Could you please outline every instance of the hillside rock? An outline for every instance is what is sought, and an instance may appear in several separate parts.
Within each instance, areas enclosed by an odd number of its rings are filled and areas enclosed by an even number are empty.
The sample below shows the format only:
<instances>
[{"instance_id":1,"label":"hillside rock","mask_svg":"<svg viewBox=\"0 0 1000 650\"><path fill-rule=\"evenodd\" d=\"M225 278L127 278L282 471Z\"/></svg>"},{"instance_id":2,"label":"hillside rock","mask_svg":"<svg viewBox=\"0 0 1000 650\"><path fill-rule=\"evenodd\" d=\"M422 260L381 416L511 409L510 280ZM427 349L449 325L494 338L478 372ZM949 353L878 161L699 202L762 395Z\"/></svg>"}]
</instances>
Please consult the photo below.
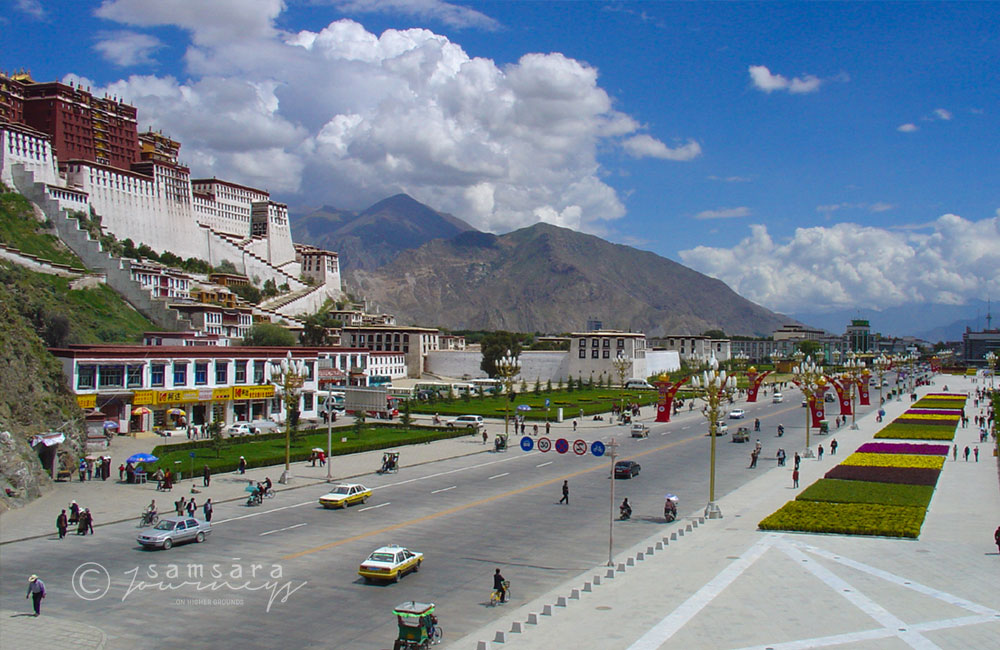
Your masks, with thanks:
<instances>
[{"instance_id":1,"label":"hillside rock","mask_svg":"<svg viewBox=\"0 0 1000 650\"><path fill-rule=\"evenodd\" d=\"M376 270L357 270L347 274L349 288L395 314L399 322L463 329L563 332L583 329L588 318L599 318L606 328L641 331L651 336L670 334L698 334L709 329L723 329L730 335L767 335L790 319L744 299L721 282L658 255L544 223L499 236L467 231L449 240L430 241L419 248L400 253L392 263Z\"/></svg>"},{"instance_id":2,"label":"hillside rock","mask_svg":"<svg viewBox=\"0 0 1000 650\"><path fill-rule=\"evenodd\" d=\"M363 211L356 213L327 206L303 216L291 218L293 239L339 253L342 270L375 269L392 261L402 251L419 247L429 241L440 238L450 238L460 233L474 230L469 224L449 214L436 211L404 194L398 194L377 203Z\"/></svg>"}]
</instances>

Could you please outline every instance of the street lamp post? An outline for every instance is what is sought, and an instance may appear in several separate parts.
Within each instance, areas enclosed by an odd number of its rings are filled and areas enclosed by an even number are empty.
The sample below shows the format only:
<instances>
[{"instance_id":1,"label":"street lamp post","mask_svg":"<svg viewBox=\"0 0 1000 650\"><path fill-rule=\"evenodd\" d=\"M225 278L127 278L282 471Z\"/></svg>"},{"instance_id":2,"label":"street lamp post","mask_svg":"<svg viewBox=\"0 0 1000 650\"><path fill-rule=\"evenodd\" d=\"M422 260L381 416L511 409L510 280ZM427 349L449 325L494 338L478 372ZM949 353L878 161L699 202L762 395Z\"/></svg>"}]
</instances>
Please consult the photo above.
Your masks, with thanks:
<instances>
[{"instance_id":1,"label":"street lamp post","mask_svg":"<svg viewBox=\"0 0 1000 650\"><path fill-rule=\"evenodd\" d=\"M623 351L619 350L612 363L619 377L620 395L620 404L619 419L624 418L625 408L625 400L624 396L625 380L625 376L628 374L633 361L624 355Z\"/></svg>"},{"instance_id":2,"label":"street lamp post","mask_svg":"<svg viewBox=\"0 0 1000 650\"><path fill-rule=\"evenodd\" d=\"M297 410L299 402L299 398L306 374L304 361L293 359L290 349L285 358L278 362L270 362L270 380L275 386L275 391L283 400L285 408L285 427L286 431L285 468L279 480L284 485L290 481L290 444L292 429L293 412Z\"/></svg>"},{"instance_id":3,"label":"street lamp post","mask_svg":"<svg viewBox=\"0 0 1000 650\"><path fill-rule=\"evenodd\" d=\"M880 398L880 408L884 404L883 393L883 383L885 375L892 364L891 360L883 354L876 358L873 362L875 373L878 379Z\"/></svg>"},{"instance_id":4,"label":"street lamp post","mask_svg":"<svg viewBox=\"0 0 1000 650\"><path fill-rule=\"evenodd\" d=\"M519 358L508 349L504 357L500 358L496 363L496 369L504 384L505 394L505 424L504 433L508 435L509 419L509 413L510 395L512 390L514 378L520 371Z\"/></svg>"},{"instance_id":5,"label":"street lamp post","mask_svg":"<svg viewBox=\"0 0 1000 650\"><path fill-rule=\"evenodd\" d=\"M727 376L725 370L720 370L717 359L713 356L709 365L709 369L703 372L701 377L696 376L692 377L691 385L698 395L706 404L705 414L709 421L709 435L711 439L710 464L710 486L709 501L705 510L705 516L710 519L723 517L721 511L715 501L715 477L716 443L717 424L721 414L721 404L731 396L736 390L736 382L735 377Z\"/></svg>"},{"instance_id":6,"label":"street lamp post","mask_svg":"<svg viewBox=\"0 0 1000 650\"><path fill-rule=\"evenodd\" d=\"M613 538L615 511L615 480L614 471L617 453L618 444L613 436L607 446L611 462L611 477L609 520L609 541L608 562L607 566L611 567L614 566L613 559Z\"/></svg>"},{"instance_id":7,"label":"street lamp post","mask_svg":"<svg viewBox=\"0 0 1000 650\"><path fill-rule=\"evenodd\" d=\"M804 454L805 458L812 458L810 443L811 410L810 405L818 395L821 400L825 383L822 366L814 363L810 357L797 353L796 357L799 362L792 370L793 378L802 391L807 403L806 416L806 448Z\"/></svg>"},{"instance_id":8,"label":"street lamp post","mask_svg":"<svg viewBox=\"0 0 1000 650\"><path fill-rule=\"evenodd\" d=\"M990 376L991 390L995 390L995 374L998 356L993 351L989 351L984 357L990 370Z\"/></svg>"},{"instance_id":9,"label":"street lamp post","mask_svg":"<svg viewBox=\"0 0 1000 650\"><path fill-rule=\"evenodd\" d=\"M855 354L851 353L850 357L845 365L846 369L844 373L847 376L849 383L852 419L852 423L850 428L857 431L855 399L857 382L859 381L865 368L865 363L857 358Z\"/></svg>"}]
</instances>

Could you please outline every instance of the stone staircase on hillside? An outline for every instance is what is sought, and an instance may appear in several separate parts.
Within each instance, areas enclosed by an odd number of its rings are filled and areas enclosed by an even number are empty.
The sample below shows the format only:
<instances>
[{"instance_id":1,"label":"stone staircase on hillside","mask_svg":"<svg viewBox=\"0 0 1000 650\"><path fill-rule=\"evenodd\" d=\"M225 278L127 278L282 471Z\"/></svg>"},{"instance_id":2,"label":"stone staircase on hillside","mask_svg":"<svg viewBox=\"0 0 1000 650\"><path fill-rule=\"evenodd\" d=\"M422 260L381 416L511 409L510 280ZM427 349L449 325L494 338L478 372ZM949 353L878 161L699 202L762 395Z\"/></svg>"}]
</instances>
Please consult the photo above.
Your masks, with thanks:
<instances>
[{"instance_id":1,"label":"stone staircase on hillside","mask_svg":"<svg viewBox=\"0 0 1000 650\"><path fill-rule=\"evenodd\" d=\"M163 302L155 299L133 279L127 264L104 251L99 241L91 239L89 232L80 226L79 221L71 216L48 194L45 183L35 182L33 172L26 170L21 163L12 166L12 178L17 191L38 206L55 227L60 238L82 261L89 270L104 273L108 285L119 294L140 313L159 327L168 331L184 331L192 329L191 322L176 311L171 309Z\"/></svg>"}]
</instances>

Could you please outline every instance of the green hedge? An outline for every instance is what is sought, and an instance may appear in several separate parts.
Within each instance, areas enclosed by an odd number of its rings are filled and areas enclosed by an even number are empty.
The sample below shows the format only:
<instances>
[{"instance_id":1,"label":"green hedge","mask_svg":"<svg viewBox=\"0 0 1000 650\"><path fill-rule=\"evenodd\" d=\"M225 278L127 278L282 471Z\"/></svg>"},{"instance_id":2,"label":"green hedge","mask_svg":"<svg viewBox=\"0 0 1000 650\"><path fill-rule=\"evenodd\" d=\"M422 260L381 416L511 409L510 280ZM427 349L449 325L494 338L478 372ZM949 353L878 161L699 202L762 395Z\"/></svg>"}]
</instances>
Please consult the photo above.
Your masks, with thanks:
<instances>
[{"instance_id":1,"label":"green hedge","mask_svg":"<svg viewBox=\"0 0 1000 650\"><path fill-rule=\"evenodd\" d=\"M280 440L284 445L285 435L284 429L272 433L242 436L224 437L224 447L233 445L272 440ZM213 441L209 439L202 439L185 442L160 445L156 446L152 453L158 456L157 449L167 453L174 451L186 451L212 448ZM369 419L365 421L364 428L372 430L383 429L400 429L403 425L397 421L381 421ZM334 438L340 438L344 433L353 434L353 418L348 418L341 424L332 427L332 434ZM325 445L327 427L323 426L314 428L300 429L296 438L293 442L302 438L322 434ZM451 428L425 425L411 424L408 429L414 431L439 432L451 432ZM459 429L467 434L467 430Z\"/></svg>"},{"instance_id":2,"label":"green hedge","mask_svg":"<svg viewBox=\"0 0 1000 650\"><path fill-rule=\"evenodd\" d=\"M759 523L759 529L770 530L914 538L918 538L926 511L925 507L898 506L852 503L831 503L816 501L791 501Z\"/></svg>"},{"instance_id":3,"label":"green hedge","mask_svg":"<svg viewBox=\"0 0 1000 650\"><path fill-rule=\"evenodd\" d=\"M811 485L798 496L796 500L843 503L861 503L917 507L926 508L932 498L934 490L934 486L893 484L852 480L820 479Z\"/></svg>"}]
</instances>

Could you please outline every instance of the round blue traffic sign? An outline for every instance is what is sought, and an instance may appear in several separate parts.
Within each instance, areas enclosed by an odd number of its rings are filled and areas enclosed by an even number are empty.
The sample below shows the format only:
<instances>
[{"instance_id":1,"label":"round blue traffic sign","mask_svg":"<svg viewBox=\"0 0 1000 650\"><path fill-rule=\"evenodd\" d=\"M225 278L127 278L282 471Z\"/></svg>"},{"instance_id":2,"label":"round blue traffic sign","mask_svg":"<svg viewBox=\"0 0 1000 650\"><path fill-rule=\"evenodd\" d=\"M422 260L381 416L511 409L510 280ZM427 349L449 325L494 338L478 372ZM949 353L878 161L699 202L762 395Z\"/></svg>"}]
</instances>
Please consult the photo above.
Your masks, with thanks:
<instances>
[{"instance_id":1,"label":"round blue traffic sign","mask_svg":"<svg viewBox=\"0 0 1000 650\"><path fill-rule=\"evenodd\" d=\"M528 436L523 436L520 441L520 446L524 452L531 452L534 447L534 440Z\"/></svg>"},{"instance_id":2,"label":"round blue traffic sign","mask_svg":"<svg viewBox=\"0 0 1000 650\"><path fill-rule=\"evenodd\" d=\"M599 457L604 455L605 451L605 445L600 441L596 441L591 444L591 452L594 456Z\"/></svg>"},{"instance_id":3,"label":"round blue traffic sign","mask_svg":"<svg viewBox=\"0 0 1000 650\"><path fill-rule=\"evenodd\" d=\"M560 454L565 454L569 449L569 444L567 440L563 438L559 438L555 443L555 450Z\"/></svg>"}]
</instances>

